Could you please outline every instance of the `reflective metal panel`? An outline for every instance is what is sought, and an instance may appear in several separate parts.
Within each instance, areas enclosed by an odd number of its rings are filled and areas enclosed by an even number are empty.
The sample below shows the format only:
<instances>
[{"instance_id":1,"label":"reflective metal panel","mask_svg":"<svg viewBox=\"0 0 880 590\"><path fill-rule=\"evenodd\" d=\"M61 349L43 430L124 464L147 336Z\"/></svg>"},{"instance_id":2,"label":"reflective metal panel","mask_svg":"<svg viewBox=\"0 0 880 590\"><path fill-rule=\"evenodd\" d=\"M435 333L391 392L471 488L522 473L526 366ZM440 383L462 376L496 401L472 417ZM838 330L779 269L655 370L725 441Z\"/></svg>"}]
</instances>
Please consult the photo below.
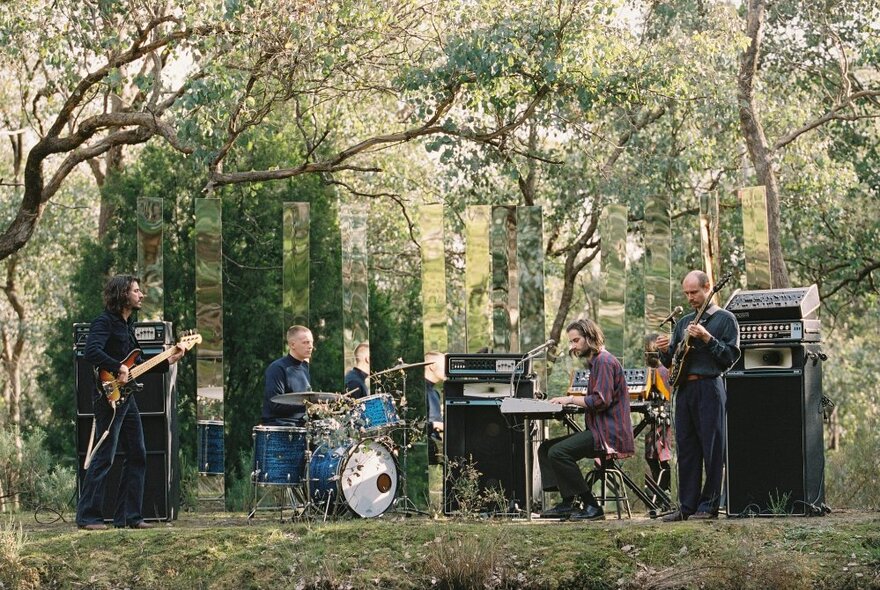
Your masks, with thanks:
<instances>
[{"instance_id":1,"label":"reflective metal panel","mask_svg":"<svg viewBox=\"0 0 880 590\"><path fill-rule=\"evenodd\" d=\"M714 284L718 273L721 271L720 267L719 208L719 202L717 193L700 195L700 229L701 251L703 263L703 269L709 277L711 283ZM713 300L718 304L718 294Z\"/></svg>"},{"instance_id":2,"label":"reflective metal panel","mask_svg":"<svg viewBox=\"0 0 880 590\"><path fill-rule=\"evenodd\" d=\"M206 199L195 199L195 225L196 259L195 268L196 290L196 327L202 337L202 344L196 349L197 391L197 420L222 422L224 413L223 402L224 371L223 364L222 268L222 247L221 200L212 198ZM223 477L215 475L200 475L199 493L206 493L203 499L216 499L223 497Z\"/></svg>"},{"instance_id":3,"label":"reflective metal panel","mask_svg":"<svg viewBox=\"0 0 880 590\"><path fill-rule=\"evenodd\" d=\"M525 352L543 343L546 338L544 308L544 262L542 209L538 206L523 206L516 209L517 219L517 260L519 287L519 352Z\"/></svg>"},{"instance_id":4,"label":"reflective metal panel","mask_svg":"<svg viewBox=\"0 0 880 590\"><path fill-rule=\"evenodd\" d=\"M163 243L163 198L144 198L138 197L137 202L137 240L138 274L141 279L140 285L145 297L138 316L141 321L163 321L164 309Z\"/></svg>"},{"instance_id":5,"label":"reflective metal panel","mask_svg":"<svg viewBox=\"0 0 880 590\"><path fill-rule=\"evenodd\" d=\"M492 344L492 336L491 327L492 311L490 302L491 264L489 245L489 237L491 221L491 206L471 206L466 209L465 221L466 263L467 315L466 319L467 331L467 352L475 352Z\"/></svg>"},{"instance_id":6,"label":"reflective metal panel","mask_svg":"<svg viewBox=\"0 0 880 590\"><path fill-rule=\"evenodd\" d=\"M420 208L419 223L421 238L422 277L423 334L425 352L434 351L447 352L447 327L444 244L443 235L443 205L427 205Z\"/></svg>"},{"instance_id":7,"label":"reflective metal panel","mask_svg":"<svg viewBox=\"0 0 880 590\"><path fill-rule=\"evenodd\" d=\"M770 263L770 254L766 190L764 186L746 187L738 191L741 201L747 287L751 289L770 289L772 285L772 279Z\"/></svg>"},{"instance_id":8,"label":"reflective metal panel","mask_svg":"<svg viewBox=\"0 0 880 590\"><path fill-rule=\"evenodd\" d=\"M514 333L513 324L518 315L518 291L516 248L516 208L512 206L497 206L492 208L492 219L490 245L491 249L492 273L491 298L493 313L492 322L493 336L492 349L496 352L505 352L518 349L518 334Z\"/></svg>"},{"instance_id":9,"label":"reflective metal panel","mask_svg":"<svg viewBox=\"0 0 880 590\"><path fill-rule=\"evenodd\" d=\"M424 352L448 352L446 281L445 277L446 263L444 240L444 229L443 206L438 204L421 206L419 213L419 227L421 236L423 329ZM429 470L428 453L430 441L416 443L412 446L407 471L410 498L424 507L438 488L442 489L443 478L442 471L438 472L432 465ZM425 421L427 417L425 382L422 378L407 393L409 406L414 410L410 420Z\"/></svg>"},{"instance_id":10,"label":"reflective metal panel","mask_svg":"<svg viewBox=\"0 0 880 590\"><path fill-rule=\"evenodd\" d=\"M645 204L645 319L647 331L652 333L671 310L672 300L672 268L671 264L672 236L670 210L671 197L655 195L648 198Z\"/></svg>"},{"instance_id":11,"label":"reflective metal panel","mask_svg":"<svg viewBox=\"0 0 880 590\"><path fill-rule=\"evenodd\" d=\"M625 348L625 338L626 266L627 224L627 206L619 204L611 204L604 209L600 220L602 289L598 311L598 319L605 336L605 343L607 350L622 360Z\"/></svg>"},{"instance_id":12,"label":"reflective metal panel","mask_svg":"<svg viewBox=\"0 0 880 590\"><path fill-rule=\"evenodd\" d=\"M343 332L344 370L354 365L354 351L357 345L369 339L369 292L367 262L367 222L368 212L365 206L349 205L341 208L340 219L342 270Z\"/></svg>"},{"instance_id":13,"label":"reflective metal panel","mask_svg":"<svg viewBox=\"0 0 880 590\"><path fill-rule=\"evenodd\" d=\"M283 207L283 266L282 271L284 328L297 324L308 326L310 306L309 292L310 276L310 246L309 242L310 208L309 203L301 202L284 202Z\"/></svg>"},{"instance_id":14,"label":"reflective metal panel","mask_svg":"<svg viewBox=\"0 0 880 590\"><path fill-rule=\"evenodd\" d=\"M467 314L467 290L465 281L466 255L464 211L463 205L460 210L450 207L445 208L443 216L446 296L445 312L446 316L447 351L463 352L467 350L466 318Z\"/></svg>"}]
</instances>

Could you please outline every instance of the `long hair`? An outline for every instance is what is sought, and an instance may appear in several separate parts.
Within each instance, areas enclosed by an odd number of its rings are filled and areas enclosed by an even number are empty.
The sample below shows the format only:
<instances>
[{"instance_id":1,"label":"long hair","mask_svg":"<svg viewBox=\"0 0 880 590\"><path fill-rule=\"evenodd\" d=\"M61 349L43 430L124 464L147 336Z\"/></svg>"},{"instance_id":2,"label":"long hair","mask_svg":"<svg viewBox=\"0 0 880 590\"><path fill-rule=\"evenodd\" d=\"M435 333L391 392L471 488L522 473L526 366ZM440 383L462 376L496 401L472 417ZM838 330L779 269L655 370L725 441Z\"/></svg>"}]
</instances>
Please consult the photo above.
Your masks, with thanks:
<instances>
[{"instance_id":1,"label":"long hair","mask_svg":"<svg viewBox=\"0 0 880 590\"><path fill-rule=\"evenodd\" d=\"M604 344L604 335L600 327L593 321L587 318L571 322L566 328L566 333L573 330L578 332L584 340L586 344L586 350L581 352L570 350L569 354L573 356L594 356L599 353Z\"/></svg>"},{"instance_id":2,"label":"long hair","mask_svg":"<svg viewBox=\"0 0 880 590\"><path fill-rule=\"evenodd\" d=\"M113 276L106 284L103 291L103 300L105 308L112 312L121 314L129 302L129 292L132 284L140 281L139 277L132 275L125 274Z\"/></svg>"}]
</instances>

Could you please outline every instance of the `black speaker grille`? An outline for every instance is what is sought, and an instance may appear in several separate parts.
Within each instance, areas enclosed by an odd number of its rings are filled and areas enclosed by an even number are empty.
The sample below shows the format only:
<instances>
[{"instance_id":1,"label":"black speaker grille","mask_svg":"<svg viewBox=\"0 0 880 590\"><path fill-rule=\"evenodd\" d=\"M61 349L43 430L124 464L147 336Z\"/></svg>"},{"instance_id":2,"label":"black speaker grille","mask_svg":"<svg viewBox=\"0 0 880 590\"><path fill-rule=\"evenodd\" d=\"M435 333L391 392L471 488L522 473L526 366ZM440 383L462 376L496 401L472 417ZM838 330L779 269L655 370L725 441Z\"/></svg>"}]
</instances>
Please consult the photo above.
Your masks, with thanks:
<instances>
[{"instance_id":1,"label":"black speaker grille","mask_svg":"<svg viewBox=\"0 0 880 590\"><path fill-rule=\"evenodd\" d=\"M493 402L479 402L447 404L445 417L445 453L450 463L459 463L464 460L472 460L476 469L480 472L479 489L483 492L502 487L509 506L485 506L484 509L507 510L513 503L524 507L525 491L525 459L521 420L500 414L499 405ZM452 485L461 475L460 469L448 468L444 479L444 508L447 513L456 512L460 507Z\"/></svg>"},{"instance_id":2,"label":"black speaker grille","mask_svg":"<svg viewBox=\"0 0 880 590\"><path fill-rule=\"evenodd\" d=\"M821 369L807 363L802 372L794 371L782 374L746 374L727 379L727 469L729 514L806 514L824 502L824 451L820 403L821 395Z\"/></svg>"}]
</instances>

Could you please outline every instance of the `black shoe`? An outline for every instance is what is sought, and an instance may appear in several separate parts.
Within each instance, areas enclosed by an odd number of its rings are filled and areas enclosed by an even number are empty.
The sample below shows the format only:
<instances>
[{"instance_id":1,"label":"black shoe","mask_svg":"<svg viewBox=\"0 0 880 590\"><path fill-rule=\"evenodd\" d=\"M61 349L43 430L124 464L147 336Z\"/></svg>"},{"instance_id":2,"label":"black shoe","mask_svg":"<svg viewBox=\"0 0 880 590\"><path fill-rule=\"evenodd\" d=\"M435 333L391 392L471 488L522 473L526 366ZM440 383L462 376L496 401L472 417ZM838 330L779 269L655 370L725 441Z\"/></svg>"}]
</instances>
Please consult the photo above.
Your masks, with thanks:
<instances>
[{"instance_id":1,"label":"black shoe","mask_svg":"<svg viewBox=\"0 0 880 590\"><path fill-rule=\"evenodd\" d=\"M594 505L586 505L583 509L570 513L569 520L573 521L596 520L604 520L604 511L601 507Z\"/></svg>"},{"instance_id":2,"label":"black shoe","mask_svg":"<svg viewBox=\"0 0 880 590\"><path fill-rule=\"evenodd\" d=\"M564 501L549 509L542 512L541 514L541 518L568 518L574 511L579 509L580 507L572 501L565 501Z\"/></svg>"},{"instance_id":3,"label":"black shoe","mask_svg":"<svg viewBox=\"0 0 880 590\"><path fill-rule=\"evenodd\" d=\"M706 512L698 511L690 516L690 519L695 520L713 520L718 518L718 512Z\"/></svg>"},{"instance_id":4,"label":"black shoe","mask_svg":"<svg viewBox=\"0 0 880 590\"><path fill-rule=\"evenodd\" d=\"M663 522L676 522L689 520L688 519L690 515L682 513L679 509L676 511L671 513L664 516L660 519Z\"/></svg>"}]
</instances>

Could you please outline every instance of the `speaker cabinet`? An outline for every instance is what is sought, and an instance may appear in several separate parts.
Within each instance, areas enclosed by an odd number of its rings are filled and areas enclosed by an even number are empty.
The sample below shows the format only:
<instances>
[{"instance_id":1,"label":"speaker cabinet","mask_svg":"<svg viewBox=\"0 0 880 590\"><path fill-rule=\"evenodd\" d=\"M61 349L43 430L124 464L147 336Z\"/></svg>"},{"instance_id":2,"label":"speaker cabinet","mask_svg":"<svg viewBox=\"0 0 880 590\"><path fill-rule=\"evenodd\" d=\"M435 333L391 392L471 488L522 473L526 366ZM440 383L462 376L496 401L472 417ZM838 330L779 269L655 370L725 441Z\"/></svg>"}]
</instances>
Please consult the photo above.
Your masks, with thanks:
<instances>
[{"instance_id":1,"label":"speaker cabinet","mask_svg":"<svg viewBox=\"0 0 880 590\"><path fill-rule=\"evenodd\" d=\"M156 521L163 521L175 519L179 501L171 497L173 487L171 481L174 476L168 454L163 452L152 452L148 451L146 459L146 470L142 514L145 520ZM119 492L121 472L124 458L124 454L117 454L107 479L107 485L102 508L103 516L106 521L112 521ZM83 466L86 454L81 452L78 456L78 484L80 489L85 477Z\"/></svg>"},{"instance_id":2,"label":"speaker cabinet","mask_svg":"<svg viewBox=\"0 0 880 590\"><path fill-rule=\"evenodd\" d=\"M728 515L812 514L824 504L824 448L822 418L821 364L811 360L811 353L818 353L818 345L782 347L774 358L790 359L789 369L779 370L766 367L747 369L743 359L727 376L727 459Z\"/></svg>"},{"instance_id":3,"label":"speaker cabinet","mask_svg":"<svg viewBox=\"0 0 880 590\"><path fill-rule=\"evenodd\" d=\"M144 387L134 394L141 416L147 455L147 468L144 495L143 514L146 520L171 520L176 518L179 507L179 489L180 485L177 411L176 366L172 366L168 371L144 373L137 381ZM77 491L81 490L85 475L82 466L88 449L93 419L93 397L96 388L93 367L83 359L89 324L74 324L75 388L77 408L76 434L78 466ZM165 350L166 342L171 342L171 326L170 322L140 322L135 324L135 330L146 329L158 337L151 341L142 341L142 360L147 360ZM112 466L106 490L103 510L105 520L112 520L118 492L123 454L117 454Z\"/></svg>"},{"instance_id":4,"label":"speaker cabinet","mask_svg":"<svg viewBox=\"0 0 880 590\"><path fill-rule=\"evenodd\" d=\"M472 464L479 473L477 482L480 494L503 488L506 506L468 506L469 509L479 509L507 511L516 506L525 507L525 459L522 420L500 414L500 400L447 400L445 407L444 424L444 445L447 462L444 471L444 513L451 514L462 509L462 500L470 503L470 499L460 498L461 488L457 486L466 483L462 467L463 462Z\"/></svg>"}]
</instances>

